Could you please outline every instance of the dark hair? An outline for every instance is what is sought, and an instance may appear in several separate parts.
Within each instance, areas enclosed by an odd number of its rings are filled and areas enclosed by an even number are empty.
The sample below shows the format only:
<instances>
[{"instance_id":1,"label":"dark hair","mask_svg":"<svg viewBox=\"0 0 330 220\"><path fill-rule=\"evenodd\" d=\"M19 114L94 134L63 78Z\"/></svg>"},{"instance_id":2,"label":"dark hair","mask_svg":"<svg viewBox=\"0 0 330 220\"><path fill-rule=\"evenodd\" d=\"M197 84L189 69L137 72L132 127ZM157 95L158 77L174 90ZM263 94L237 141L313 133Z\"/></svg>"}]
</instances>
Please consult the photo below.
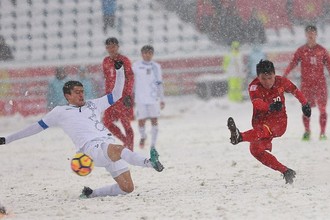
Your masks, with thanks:
<instances>
[{"instance_id":1,"label":"dark hair","mask_svg":"<svg viewBox=\"0 0 330 220\"><path fill-rule=\"evenodd\" d=\"M312 32L317 32L317 27L314 25L307 25L305 28L305 32L314 31Z\"/></svg>"},{"instance_id":2,"label":"dark hair","mask_svg":"<svg viewBox=\"0 0 330 220\"><path fill-rule=\"evenodd\" d=\"M83 84L81 82L77 81L68 81L64 84L63 89L63 94L71 94L71 89L72 91L75 86L83 87Z\"/></svg>"},{"instance_id":3,"label":"dark hair","mask_svg":"<svg viewBox=\"0 0 330 220\"><path fill-rule=\"evenodd\" d=\"M275 69L273 63L271 61L267 60L262 60L262 58L256 66L257 75L259 76L261 74L270 74L275 73Z\"/></svg>"},{"instance_id":4,"label":"dark hair","mask_svg":"<svg viewBox=\"0 0 330 220\"><path fill-rule=\"evenodd\" d=\"M154 52L154 50L153 46L149 45L145 45L141 48L141 52L145 52L149 51Z\"/></svg>"},{"instance_id":5,"label":"dark hair","mask_svg":"<svg viewBox=\"0 0 330 220\"><path fill-rule=\"evenodd\" d=\"M118 42L117 38L113 37L109 37L111 38L106 39L105 44L106 45L112 44L119 45L119 40Z\"/></svg>"}]
</instances>

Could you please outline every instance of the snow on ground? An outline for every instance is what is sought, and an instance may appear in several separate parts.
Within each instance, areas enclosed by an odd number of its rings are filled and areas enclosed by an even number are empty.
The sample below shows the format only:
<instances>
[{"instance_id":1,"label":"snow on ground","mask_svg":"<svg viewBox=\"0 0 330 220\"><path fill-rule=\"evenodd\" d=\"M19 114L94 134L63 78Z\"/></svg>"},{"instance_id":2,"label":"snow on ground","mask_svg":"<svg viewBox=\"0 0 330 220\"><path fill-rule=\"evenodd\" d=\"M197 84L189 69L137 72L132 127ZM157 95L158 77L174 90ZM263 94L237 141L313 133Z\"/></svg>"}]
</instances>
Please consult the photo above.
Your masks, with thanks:
<instances>
[{"instance_id":1,"label":"snow on ground","mask_svg":"<svg viewBox=\"0 0 330 220\"><path fill-rule=\"evenodd\" d=\"M287 132L283 137L275 139L273 143L273 153L283 163L297 172L297 177L293 185L286 185L280 173L264 166L249 154L248 144L244 143L234 146L229 143L229 132L226 126L227 117L231 116L235 118L237 126L242 130L249 129L252 109L249 101L239 104L229 103L225 97L203 101L194 96L174 97L167 98L167 105L160 120L160 126L158 150L165 169L161 174L151 169L136 167L131 167L132 177L135 183L135 192L125 196L85 199L78 198L82 188L86 185L93 188L115 183L103 168L96 168L89 176L79 177L70 170L70 158L74 153L73 145L60 129L53 128L31 137L11 143L5 146L0 146L0 201L12 214L5 219L160 219L330 219L329 201L330 167L329 141L319 141L318 110L313 107L312 124L312 139L309 143L300 141L303 131L301 119L301 106L291 95L287 95L287 108L289 119ZM10 118L1 118L0 135L6 135L39 119L40 116L25 118L17 115ZM140 150L137 146L136 151L148 155L148 149ZM133 121L134 130L137 131L137 122ZM136 132L136 143L139 138Z\"/></svg>"}]
</instances>

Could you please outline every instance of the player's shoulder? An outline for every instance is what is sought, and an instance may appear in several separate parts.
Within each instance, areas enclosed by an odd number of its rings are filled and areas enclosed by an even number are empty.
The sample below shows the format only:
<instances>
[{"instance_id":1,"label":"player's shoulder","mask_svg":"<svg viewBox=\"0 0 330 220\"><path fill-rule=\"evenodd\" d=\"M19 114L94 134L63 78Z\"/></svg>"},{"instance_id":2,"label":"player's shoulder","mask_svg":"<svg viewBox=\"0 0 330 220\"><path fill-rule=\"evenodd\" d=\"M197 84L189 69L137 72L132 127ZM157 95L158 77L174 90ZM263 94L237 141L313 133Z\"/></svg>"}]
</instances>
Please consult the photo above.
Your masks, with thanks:
<instances>
[{"instance_id":1,"label":"player's shoulder","mask_svg":"<svg viewBox=\"0 0 330 220\"><path fill-rule=\"evenodd\" d=\"M45 115L49 116L47 117L54 117L56 118L61 117L66 110L66 108L68 108L71 106L65 105L63 106L57 106L55 107Z\"/></svg>"},{"instance_id":2,"label":"player's shoulder","mask_svg":"<svg viewBox=\"0 0 330 220\"><path fill-rule=\"evenodd\" d=\"M74 108L74 107L67 105L62 105L54 107L52 111L57 112L62 112L68 110L72 108Z\"/></svg>"},{"instance_id":3,"label":"player's shoulder","mask_svg":"<svg viewBox=\"0 0 330 220\"><path fill-rule=\"evenodd\" d=\"M127 62L131 63L130 59L126 56L121 54L118 54L118 60L122 60L123 62Z\"/></svg>"},{"instance_id":4,"label":"player's shoulder","mask_svg":"<svg viewBox=\"0 0 330 220\"><path fill-rule=\"evenodd\" d=\"M159 68L161 67L160 63L157 62L153 60L151 62Z\"/></svg>"},{"instance_id":5,"label":"player's shoulder","mask_svg":"<svg viewBox=\"0 0 330 220\"><path fill-rule=\"evenodd\" d=\"M316 45L317 49L324 51L328 52L327 51L327 49L321 45L319 44Z\"/></svg>"},{"instance_id":6,"label":"player's shoulder","mask_svg":"<svg viewBox=\"0 0 330 220\"><path fill-rule=\"evenodd\" d=\"M111 61L110 60L110 56L107 56L103 58L103 63Z\"/></svg>"},{"instance_id":7,"label":"player's shoulder","mask_svg":"<svg viewBox=\"0 0 330 220\"><path fill-rule=\"evenodd\" d=\"M134 66L143 65L143 64L142 60L138 60L134 62L133 63Z\"/></svg>"},{"instance_id":8,"label":"player's shoulder","mask_svg":"<svg viewBox=\"0 0 330 220\"><path fill-rule=\"evenodd\" d=\"M257 91L260 86L261 86L260 82L258 78L256 78L249 84L249 88L248 86L250 92L252 92Z\"/></svg>"}]
</instances>

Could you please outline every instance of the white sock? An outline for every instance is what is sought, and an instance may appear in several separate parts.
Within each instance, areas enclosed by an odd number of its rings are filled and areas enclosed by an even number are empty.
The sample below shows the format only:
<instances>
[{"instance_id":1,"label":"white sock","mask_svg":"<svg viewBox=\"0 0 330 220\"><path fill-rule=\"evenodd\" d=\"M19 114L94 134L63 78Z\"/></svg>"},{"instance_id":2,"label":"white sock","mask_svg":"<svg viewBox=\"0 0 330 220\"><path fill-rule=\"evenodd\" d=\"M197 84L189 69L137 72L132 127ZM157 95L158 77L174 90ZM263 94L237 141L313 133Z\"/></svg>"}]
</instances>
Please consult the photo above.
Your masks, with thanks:
<instances>
[{"instance_id":1,"label":"white sock","mask_svg":"<svg viewBox=\"0 0 330 220\"><path fill-rule=\"evenodd\" d=\"M147 135L146 134L145 130L145 126L141 127L139 125L139 132L140 134L142 139L145 139Z\"/></svg>"},{"instance_id":2,"label":"white sock","mask_svg":"<svg viewBox=\"0 0 330 220\"><path fill-rule=\"evenodd\" d=\"M105 186L97 189L94 189L92 194L90 195L91 199L93 197L100 197L111 196L124 195L128 193L121 190L118 184L114 184L112 185Z\"/></svg>"},{"instance_id":3,"label":"white sock","mask_svg":"<svg viewBox=\"0 0 330 220\"><path fill-rule=\"evenodd\" d=\"M155 147L156 142L158 134L158 126L152 126L151 129L151 146L154 147Z\"/></svg>"},{"instance_id":4,"label":"white sock","mask_svg":"<svg viewBox=\"0 0 330 220\"><path fill-rule=\"evenodd\" d=\"M152 165L150 163L149 159L146 158L135 152L133 152L130 150L126 148L124 148L121 153L121 158L130 164L135 166L148 167L152 167Z\"/></svg>"}]
</instances>

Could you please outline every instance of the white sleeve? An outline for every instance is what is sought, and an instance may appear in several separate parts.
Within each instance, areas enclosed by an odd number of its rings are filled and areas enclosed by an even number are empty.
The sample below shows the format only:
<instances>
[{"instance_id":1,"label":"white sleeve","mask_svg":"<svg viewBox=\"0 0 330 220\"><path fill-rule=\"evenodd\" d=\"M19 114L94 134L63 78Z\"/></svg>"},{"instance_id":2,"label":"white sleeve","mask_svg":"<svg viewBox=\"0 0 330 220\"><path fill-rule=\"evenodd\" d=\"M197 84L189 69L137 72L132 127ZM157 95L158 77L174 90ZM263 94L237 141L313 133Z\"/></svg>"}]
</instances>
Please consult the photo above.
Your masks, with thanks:
<instances>
[{"instance_id":1,"label":"white sleeve","mask_svg":"<svg viewBox=\"0 0 330 220\"><path fill-rule=\"evenodd\" d=\"M158 94L161 101L165 100L164 99L164 89L162 75L162 70L160 65L159 64L157 65L158 69L158 75L159 73L158 78L157 84L158 88Z\"/></svg>"},{"instance_id":2,"label":"white sleeve","mask_svg":"<svg viewBox=\"0 0 330 220\"><path fill-rule=\"evenodd\" d=\"M13 141L21 139L26 137L31 136L40 132L44 130L40 123L43 123L42 120L40 121L35 123L21 130L6 137L5 136L6 144L7 144Z\"/></svg>"},{"instance_id":3,"label":"white sleeve","mask_svg":"<svg viewBox=\"0 0 330 220\"><path fill-rule=\"evenodd\" d=\"M123 91L124 87L125 79L124 68L122 67L121 69L117 70L116 71L116 79L114 87L112 91L112 93L113 101L115 102L121 98L122 96Z\"/></svg>"}]
</instances>

